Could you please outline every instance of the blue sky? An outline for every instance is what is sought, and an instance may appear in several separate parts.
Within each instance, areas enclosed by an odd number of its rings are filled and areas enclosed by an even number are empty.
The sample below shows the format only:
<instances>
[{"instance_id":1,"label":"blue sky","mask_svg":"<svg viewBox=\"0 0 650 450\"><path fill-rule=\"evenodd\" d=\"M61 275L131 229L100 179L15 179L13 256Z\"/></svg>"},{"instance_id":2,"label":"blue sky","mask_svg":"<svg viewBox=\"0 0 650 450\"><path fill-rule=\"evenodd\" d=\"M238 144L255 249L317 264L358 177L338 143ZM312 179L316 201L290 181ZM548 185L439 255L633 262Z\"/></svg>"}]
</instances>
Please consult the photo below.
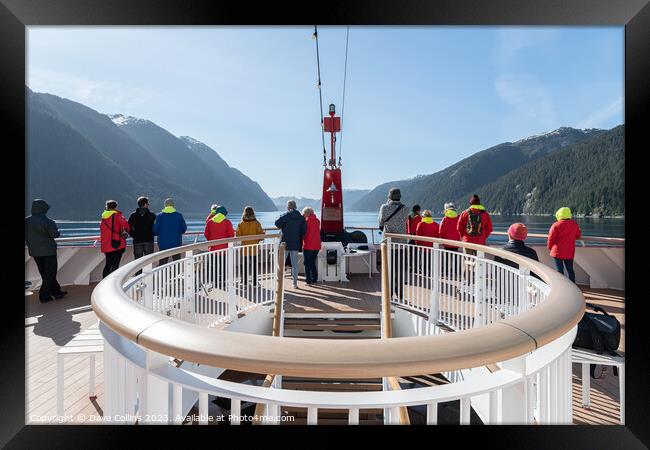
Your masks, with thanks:
<instances>
[{"instance_id":1,"label":"blue sky","mask_svg":"<svg viewBox=\"0 0 650 450\"><path fill-rule=\"evenodd\" d=\"M347 188L370 188L387 181L436 172L484 148L566 126L581 128L609 128L623 123L624 59L624 27L354 27L350 28L346 95L342 137L343 183ZM315 43L312 37L313 27L28 27L27 84L31 89L72 99L104 113L119 113L150 119L177 136L190 135L214 148L227 162L260 183L268 195L320 196L323 169ZM341 113L346 27L318 27L324 109L333 102Z\"/></svg>"}]
</instances>

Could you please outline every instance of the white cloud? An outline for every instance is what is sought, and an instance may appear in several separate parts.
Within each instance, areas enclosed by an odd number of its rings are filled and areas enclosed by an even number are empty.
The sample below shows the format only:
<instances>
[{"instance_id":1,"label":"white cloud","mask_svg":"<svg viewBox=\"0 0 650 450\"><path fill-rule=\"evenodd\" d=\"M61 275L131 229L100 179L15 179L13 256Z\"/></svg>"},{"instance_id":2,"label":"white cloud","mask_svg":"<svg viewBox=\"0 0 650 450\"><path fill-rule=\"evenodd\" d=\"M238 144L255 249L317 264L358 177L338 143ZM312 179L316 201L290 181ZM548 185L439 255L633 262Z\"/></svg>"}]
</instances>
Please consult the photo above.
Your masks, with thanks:
<instances>
[{"instance_id":1,"label":"white cloud","mask_svg":"<svg viewBox=\"0 0 650 450\"><path fill-rule=\"evenodd\" d=\"M93 80L85 77L47 70L37 69L28 71L28 85L33 91L50 93L83 103L89 106L102 109L112 109L132 108L147 102L157 97L155 93L143 88L127 86L119 82L100 80Z\"/></svg>"},{"instance_id":2,"label":"white cloud","mask_svg":"<svg viewBox=\"0 0 650 450\"><path fill-rule=\"evenodd\" d=\"M556 114L551 94L547 88L535 77L530 75L501 75L495 80L494 85L497 93L504 102L514 108L515 112L522 114L534 120L544 129L551 129L557 126Z\"/></svg>"},{"instance_id":3,"label":"white cloud","mask_svg":"<svg viewBox=\"0 0 650 450\"><path fill-rule=\"evenodd\" d=\"M593 113L581 121L577 126L579 128L598 128L603 126L611 119L618 115L623 116L623 97L621 94L618 98L603 108Z\"/></svg>"}]
</instances>

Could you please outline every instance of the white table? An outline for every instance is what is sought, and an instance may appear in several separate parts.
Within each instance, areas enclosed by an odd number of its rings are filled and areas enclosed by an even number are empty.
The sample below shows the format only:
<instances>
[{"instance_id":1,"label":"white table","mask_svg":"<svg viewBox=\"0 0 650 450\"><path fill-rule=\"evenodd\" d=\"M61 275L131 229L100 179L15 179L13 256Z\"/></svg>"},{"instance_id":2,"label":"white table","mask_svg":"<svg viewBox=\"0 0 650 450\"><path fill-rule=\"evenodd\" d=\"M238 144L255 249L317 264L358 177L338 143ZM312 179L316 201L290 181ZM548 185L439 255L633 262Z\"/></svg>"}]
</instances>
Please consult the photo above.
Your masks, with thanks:
<instances>
[{"instance_id":1,"label":"white table","mask_svg":"<svg viewBox=\"0 0 650 450\"><path fill-rule=\"evenodd\" d=\"M361 258L363 262L367 265L369 278L372 278L372 256L375 250L362 250L354 249L355 251L354 253L350 253L349 250L343 254L343 257L348 258ZM347 268L349 269L350 265L346 264Z\"/></svg>"},{"instance_id":2,"label":"white table","mask_svg":"<svg viewBox=\"0 0 650 450\"><path fill-rule=\"evenodd\" d=\"M609 354L599 354L594 351L584 349L572 348L572 363L577 364L582 364L582 403L584 407L589 407L590 403L590 364L596 364L614 366L618 367L620 407L620 420L621 424L625 424L625 357L618 355L614 356Z\"/></svg>"}]
</instances>

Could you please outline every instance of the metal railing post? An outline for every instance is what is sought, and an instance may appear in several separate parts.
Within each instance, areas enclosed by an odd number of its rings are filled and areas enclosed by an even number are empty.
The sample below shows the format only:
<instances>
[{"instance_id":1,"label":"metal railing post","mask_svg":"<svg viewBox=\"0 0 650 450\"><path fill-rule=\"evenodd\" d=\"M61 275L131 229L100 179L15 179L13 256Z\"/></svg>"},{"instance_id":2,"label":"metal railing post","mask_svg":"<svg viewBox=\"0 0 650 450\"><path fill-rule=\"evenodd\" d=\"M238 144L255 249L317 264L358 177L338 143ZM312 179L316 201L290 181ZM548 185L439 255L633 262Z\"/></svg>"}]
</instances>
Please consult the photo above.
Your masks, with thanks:
<instances>
[{"instance_id":1,"label":"metal railing post","mask_svg":"<svg viewBox=\"0 0 650 450\"><path fill-rule=\"evenodd\" d=\"M149 310L153 310L153 296L154 292L153 285L153 274L152 272L153 268L153 264L149 264L143 268L143 274L142 281L144 282L144 286L143 299L144 307Z\"/></svg>"},{"instance_id":2,"label":"metal railing post","mask_svg":"<svg viewBox=\"0 0 650 450\"><path fill-rule=\"evenodd\" d=\"M441 257L440 244L434 242L432 252L433 252L432 256L430 276L432 277L432 281L431 300L428 318L428 322L431 323L438 321L439 310L440 288L441 265L440 262Z\"/></svg>"},{"instance_id":3,"label":"metal railing post","mask_svg":"<svg viewBox=\"0 0 650 450\"><path fill-rule=\"evenodd\" d=\"M190 250L185 253L184 268L184 308L185 318L187 321L191 321L191 319L196 312L195 309L195 278L193 250Z\"/></svg>"},{"instance_id":4,"label":"metal railing post","mask_svg":"<svg viewBox=\"0 0 650 450\"><path fill-rule=\"evenodd\" d=\"M226 251L226 282L227 296L228 312L227 314L231 320L235 320L237 318L237 314L235 298L234 267L234 246L232 242L229 242Z\"/></svg>"},{"instance_id":5,"label":"metal railing post","mask_svg":"<svg viewBox=\"0 0 650 450\"><path fill-rule=\"evenodd\" d=\"M481 326L485 325L485 268L485 255L483 251L478 251L476 257L474 269L474 308L475 326Z\"/></svg>"},{"instance_id":6,"label":"metal railing post","mask_svg":"<svg viewBox=\"0 0 650 450\"><path fill-rule=\"evenodd\" d=\"M382 263L381 265L382 271L381 275L382 289L382 338L389 338L392 334L392 329L390 317L391 305L391 291L389 259L389 246L390 242L381 244L381 259Z\"/></svg>"},{"instance_id":7,"label":"metal railing post","mask_svg":"<svg viewBox=\"0 0 650 450\"><path fill-rule=\"evenodd\" d=\"M518 279L519 287L518 293L519 299L518 298L519 309L519 313L529 310L531 305L530 305L528 293L528 282L530 274L530 270L525 268L520 267L519 272L519 281Z\"/></svg>"}]
</instances>

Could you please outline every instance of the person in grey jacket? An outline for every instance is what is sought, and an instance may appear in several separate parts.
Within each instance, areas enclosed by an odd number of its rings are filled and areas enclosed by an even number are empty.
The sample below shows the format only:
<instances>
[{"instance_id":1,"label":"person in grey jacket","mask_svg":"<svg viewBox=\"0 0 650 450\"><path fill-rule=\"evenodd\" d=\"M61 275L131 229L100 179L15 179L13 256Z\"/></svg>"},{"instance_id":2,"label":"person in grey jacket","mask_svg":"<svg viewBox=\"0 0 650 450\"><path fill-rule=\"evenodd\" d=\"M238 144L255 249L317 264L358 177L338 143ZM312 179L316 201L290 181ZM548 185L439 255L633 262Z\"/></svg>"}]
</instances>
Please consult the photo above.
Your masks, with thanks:
<instances>
[{"instance_id":1,"label":"person in grey jacket","mask_svg":"<svg viewBox=\"0 0 650 450\"><path fill-rule=\"evenodd\" d=\"M380 207L378 220L380 229L387 233L406 234L406 223L409 212L408 207L401 202L401 191L397 188L390 188L388 195L388 201ZM404 273L405 265L404 251L400 245L392 248L390 265L392 270L392 290L399 300L403 295L403 286L405 282L406 274ZM405 239L392 239L392 243L403 244L407 242Z\"/></svg>"},{"instance_id":2,"label":"person in grey jacket","mask_svg":"<svg viewBox=\"0 0 650 450\"><path fill-rule=\"evenodd\" d=\"M43 199L35 199L32 204L31 211L32 215L25 218L25 241L28 249L29 255L33 257L36 263L42 279L42 283L39 292L39 299L42 303L51 301L53 297L57 299L62 299L68 292L62 291L60 286L56 279L57 269L57 245L55 239L61 236L55 222L47 217L46 214L50 207Z\"/></svg>"}]
</instances>

